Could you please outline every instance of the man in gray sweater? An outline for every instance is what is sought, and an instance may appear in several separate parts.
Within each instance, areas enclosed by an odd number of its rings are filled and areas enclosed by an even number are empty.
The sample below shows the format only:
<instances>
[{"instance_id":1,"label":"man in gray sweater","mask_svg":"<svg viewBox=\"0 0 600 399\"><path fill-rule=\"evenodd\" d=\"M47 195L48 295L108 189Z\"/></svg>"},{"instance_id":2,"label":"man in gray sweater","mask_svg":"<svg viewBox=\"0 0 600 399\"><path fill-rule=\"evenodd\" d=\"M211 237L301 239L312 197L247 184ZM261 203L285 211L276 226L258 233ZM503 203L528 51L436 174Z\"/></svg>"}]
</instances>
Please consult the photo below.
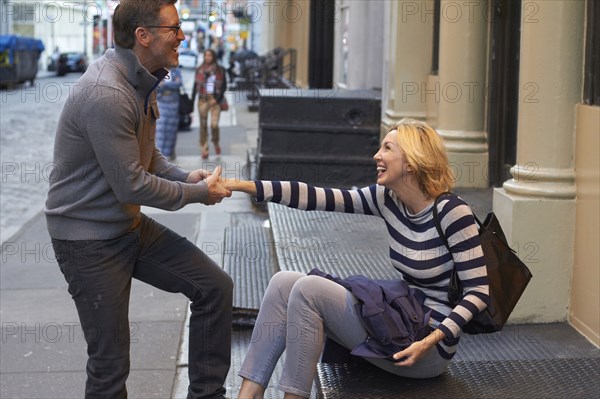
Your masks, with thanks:
<instances>
[{"instance_id":1,"label":"man in gray sweater","mask_svg":"<svg viewBox=\"0 0 600 399\"><path fill-rule=\"evenodd\" d=\"M174 0L122 0L113 15L115 46L91 66L74 87L60 117L55 141L54 164L45 210L48 228L59 265L75 303L88 347L86 398L125 398L127 394L125 383L129 372L129 299L132 277L169 292L183 293L192 301L189 337L189 398L221 398L225 393L224 384L230 364L232 289L232 280L222 269L192 243L141 213L140 206L145 205L168 210L177 210L190 203L215 204L232 194L220 183L220 168L211 174L203 170L185 171L168 161L155 147L155 129L158 112L155 89L170 68L178 66L178 46L184 38Z\"/></svg>"}]
</instances>

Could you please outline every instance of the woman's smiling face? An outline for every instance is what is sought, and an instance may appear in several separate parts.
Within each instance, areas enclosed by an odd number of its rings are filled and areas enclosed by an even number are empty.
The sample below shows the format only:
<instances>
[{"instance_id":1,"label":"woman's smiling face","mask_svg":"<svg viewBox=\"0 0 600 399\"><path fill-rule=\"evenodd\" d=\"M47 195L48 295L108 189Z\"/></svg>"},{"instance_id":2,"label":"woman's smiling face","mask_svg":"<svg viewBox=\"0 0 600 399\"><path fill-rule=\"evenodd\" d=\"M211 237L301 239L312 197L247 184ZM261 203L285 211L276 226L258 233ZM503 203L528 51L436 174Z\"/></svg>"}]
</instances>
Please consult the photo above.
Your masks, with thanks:
<instances>
[{"instance_id":1,"label":"woman's smiling face","mask_svg":"<svg viewBox=\"0 0 600 399\"><path fill-rule=\"evenodd\" d=\"M408 164L405 162L405 158L397 140L397 130L391 130L386 136L382 142L379 151L375 154L374 159L376 161L377 173L377 184L381 185L389 189L392 189L400 183L406 177Z\"/></svg>"}]
</instances>

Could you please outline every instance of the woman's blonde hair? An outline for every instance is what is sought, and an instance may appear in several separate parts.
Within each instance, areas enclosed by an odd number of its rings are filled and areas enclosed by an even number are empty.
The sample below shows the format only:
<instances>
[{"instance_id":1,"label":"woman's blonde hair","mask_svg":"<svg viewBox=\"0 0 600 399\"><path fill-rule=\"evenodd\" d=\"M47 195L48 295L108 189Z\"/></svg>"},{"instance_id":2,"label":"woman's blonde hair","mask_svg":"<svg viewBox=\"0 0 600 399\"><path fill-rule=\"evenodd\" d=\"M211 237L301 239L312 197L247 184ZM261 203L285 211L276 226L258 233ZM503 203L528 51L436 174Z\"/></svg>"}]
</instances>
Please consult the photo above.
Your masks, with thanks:
<instances>
[{"instance_id":1,"label":"woman's blonde hair","mask_svg":"<svg viewBox=\"0 0 600 399\"><path fill-rule=\"evenodd\" d=\"M431 198L435 198L444 191L451 191L454 179L450 169L444 141L434 129L424 122L408 118L403 118L390 129L390 132L397 130L397 141L412 172L415 176L421 190Z\"/></svg>"}]
</instances>

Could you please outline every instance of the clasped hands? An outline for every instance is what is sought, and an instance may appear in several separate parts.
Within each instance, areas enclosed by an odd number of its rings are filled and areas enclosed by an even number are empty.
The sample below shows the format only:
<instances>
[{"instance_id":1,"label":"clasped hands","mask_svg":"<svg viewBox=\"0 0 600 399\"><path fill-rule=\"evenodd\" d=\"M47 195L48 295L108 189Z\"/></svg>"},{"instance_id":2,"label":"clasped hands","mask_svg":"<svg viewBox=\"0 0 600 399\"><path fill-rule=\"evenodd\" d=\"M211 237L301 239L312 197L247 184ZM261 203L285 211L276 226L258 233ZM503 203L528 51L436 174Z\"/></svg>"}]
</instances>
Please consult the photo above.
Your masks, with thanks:
<instances>
[{"instance_id":1,"label":"clasped hands","mask_svg":"<svg viewBox=\"0 0 600 399\"><path fill-rule=\"evenodd\" d=\"M206 182L208 190L208 194L207 199L203 202L207 205L213 205L221 202L223 198L232 196L232 190L225 187L223 179L221 177L222 168L218 165L212 173L203 169L199 169L191 171L186 180L187 183L198 183L202 181Z\"/></svg>"}]
</instances>

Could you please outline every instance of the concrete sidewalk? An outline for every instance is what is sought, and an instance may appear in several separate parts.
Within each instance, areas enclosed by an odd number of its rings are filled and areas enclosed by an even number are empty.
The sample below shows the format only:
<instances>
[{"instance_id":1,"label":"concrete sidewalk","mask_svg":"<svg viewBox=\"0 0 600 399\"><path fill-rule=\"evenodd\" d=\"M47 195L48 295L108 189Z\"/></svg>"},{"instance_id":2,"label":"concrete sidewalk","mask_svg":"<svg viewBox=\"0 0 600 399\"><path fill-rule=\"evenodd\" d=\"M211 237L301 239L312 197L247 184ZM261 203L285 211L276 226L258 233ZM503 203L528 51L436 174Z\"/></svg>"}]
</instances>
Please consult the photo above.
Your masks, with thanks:
<instances>
[{"instance_id":1,"label":"concrete sidewalk","mask_svg":"<svg viewBox=\"0 0 600 399\"><path fill-rule=\"evenodd\" d=\"M23 228L15 235L4 242L0 272L0 312L2 328L0 375L0 398L82 398L84 393L86 354L86 346L74 305L67 291L67 285L55 261L42 210L31 220L23 222ZM133 280L130 309L131 337L131 372L128 382L129 396L133 398L185 398L187 386L187 351L185 340L187 313L189 301L184 296L167 293ZM221 164L226 175L232 177L244 168L247 148L256 145L257 128L257 114L246 113L244 104L237 104L231 99L231 110L221 115L222 157L201 161L198 143L198 122L196 114L191 132L181 132L178 142L176 163L187 169L202 168L211 169ZM253 212L248 196L239 193L215 206L190 205L176 212L167 212L144 206L143 212L188 238L220 264L224 240L223 233L235 215L243 215Z\"/></svg>"}]
</instances>

